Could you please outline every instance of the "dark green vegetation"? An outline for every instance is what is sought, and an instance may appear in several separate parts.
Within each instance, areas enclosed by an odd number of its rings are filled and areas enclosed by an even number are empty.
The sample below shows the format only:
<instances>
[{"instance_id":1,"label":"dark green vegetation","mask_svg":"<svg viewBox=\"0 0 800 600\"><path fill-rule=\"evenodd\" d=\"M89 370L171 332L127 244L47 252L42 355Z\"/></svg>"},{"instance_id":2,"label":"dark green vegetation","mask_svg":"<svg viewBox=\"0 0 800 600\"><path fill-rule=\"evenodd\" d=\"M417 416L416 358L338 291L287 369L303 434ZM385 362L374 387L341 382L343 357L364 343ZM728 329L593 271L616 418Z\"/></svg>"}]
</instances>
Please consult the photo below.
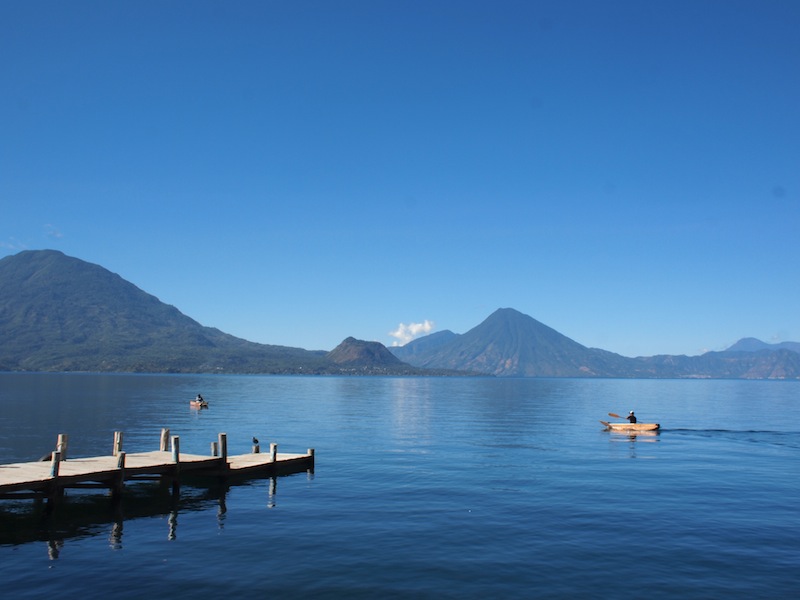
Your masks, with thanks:
<instances>
[{"instance_id":1,"label":"dark green vegetation","mask_svg":"<svg viewBox=\"0 0 800 600\"><path fill-rule=\"evenodd\" d=\"M310 374L371 373L390 374L420 374L421 370L403 364L392 356L392 364L340 365L323 351L253 343L200 324L102 267L66 256L59 251L24 251L0 260L0 370L11 371L172 372Z\"/></svg>"},{"instance_id":2,"label":"dark green vegetation","mask_svg":"<svg viewBox=\"0 0 800 600\"><path fill-rule=\"evenodd\" d=\"M0 260L0 371L48 371L307 374L426 375L481 374L497 376L550 377L747 378L800 379L800 354L792 344L771 345L751 339L741 341L727 352L709 352L700 356L664 356L629 358L599 349L587 348L526 315L512 309L500 309L467 333L438 332L391 351L381 344L348 338L331 352L253 343L202 325L103 268L51 250L23 252Z\"/></svg>"}]
</instances>

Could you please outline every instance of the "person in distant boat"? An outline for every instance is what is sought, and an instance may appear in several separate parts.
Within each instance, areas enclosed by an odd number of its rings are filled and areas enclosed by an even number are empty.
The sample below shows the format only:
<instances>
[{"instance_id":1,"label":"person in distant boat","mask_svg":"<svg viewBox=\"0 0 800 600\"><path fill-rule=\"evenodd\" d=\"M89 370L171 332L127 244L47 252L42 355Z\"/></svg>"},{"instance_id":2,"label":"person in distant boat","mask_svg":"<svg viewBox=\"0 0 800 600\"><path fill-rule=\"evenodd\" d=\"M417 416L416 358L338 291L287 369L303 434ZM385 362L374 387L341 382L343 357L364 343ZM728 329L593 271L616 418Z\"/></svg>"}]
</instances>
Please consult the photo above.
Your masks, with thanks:
<instances>
[{"instance_id":1,"label":"person in distant boat","mask_svg":"<svg viewBox=\"0 0 800 600\"><path fill-rule=\"evenodd\" d=\"M629 422L633 424L637 422L637 419L635 415L634 416L634 411L630 411L628 416L626 418Z\"/></svg>"},{"instance_id":2,"label":"person in distant boat","mask_svg":"<svg viewBox=\"0 0 800 600\"><path fill-rule=\"evenodd\" d=\"M196 401L201 403L205 401L204 400L201 394L198 394L196 398Z\"/></svg>"}]
</instances>

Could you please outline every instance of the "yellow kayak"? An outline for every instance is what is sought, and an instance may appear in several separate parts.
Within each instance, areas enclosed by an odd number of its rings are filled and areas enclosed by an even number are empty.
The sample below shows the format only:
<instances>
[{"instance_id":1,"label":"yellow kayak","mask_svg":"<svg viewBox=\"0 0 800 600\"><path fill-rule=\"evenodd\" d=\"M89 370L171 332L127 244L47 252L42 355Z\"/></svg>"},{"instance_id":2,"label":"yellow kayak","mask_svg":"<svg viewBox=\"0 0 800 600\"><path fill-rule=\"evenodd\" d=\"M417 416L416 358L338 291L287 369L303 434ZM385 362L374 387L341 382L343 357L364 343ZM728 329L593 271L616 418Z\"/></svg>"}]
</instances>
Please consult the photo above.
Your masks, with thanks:
<instances>
[{"instance_id":1,"label":"yellow kayak","mask_svg":"<svg viewBox=\"0 0 800 600\"><path fill-rule=\"evenodd\" d=\"M614 423L603 421L599 421L608 429L615 431L652 431L660 429L660 424L656 423Z\"/></svg>"}]
</instances>

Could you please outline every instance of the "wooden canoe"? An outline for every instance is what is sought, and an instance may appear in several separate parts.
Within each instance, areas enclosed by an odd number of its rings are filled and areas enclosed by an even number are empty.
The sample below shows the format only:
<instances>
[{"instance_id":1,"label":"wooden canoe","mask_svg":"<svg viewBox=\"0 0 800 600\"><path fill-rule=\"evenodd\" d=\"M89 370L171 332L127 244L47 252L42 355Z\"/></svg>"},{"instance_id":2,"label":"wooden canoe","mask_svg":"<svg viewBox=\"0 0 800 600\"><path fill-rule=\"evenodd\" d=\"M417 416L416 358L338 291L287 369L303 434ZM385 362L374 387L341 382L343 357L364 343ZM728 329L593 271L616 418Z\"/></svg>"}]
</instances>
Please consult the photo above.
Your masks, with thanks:
<instances>
[{"instance_id":1,"label":"wooden canoe","mask_svg":"<svg viewBox=\"0 0 800 600\"><path fill-rule=\"evenodd\" d=\"M660 424L656 423L614 423L603 421L599 421L607 428L614 431L636 432L637 431L652 431L660 429Z\"/></svg>"},{"instance_id":2,"label":"wooden canoe","mask_svg":"<svg viewBox=\"0 0 800 600\"><path fill-rule=\"evenodd\" d=\"M208 402L206 401L191 400L189 405L195 408L208 408Z\"/></svg>"}]
</instances>

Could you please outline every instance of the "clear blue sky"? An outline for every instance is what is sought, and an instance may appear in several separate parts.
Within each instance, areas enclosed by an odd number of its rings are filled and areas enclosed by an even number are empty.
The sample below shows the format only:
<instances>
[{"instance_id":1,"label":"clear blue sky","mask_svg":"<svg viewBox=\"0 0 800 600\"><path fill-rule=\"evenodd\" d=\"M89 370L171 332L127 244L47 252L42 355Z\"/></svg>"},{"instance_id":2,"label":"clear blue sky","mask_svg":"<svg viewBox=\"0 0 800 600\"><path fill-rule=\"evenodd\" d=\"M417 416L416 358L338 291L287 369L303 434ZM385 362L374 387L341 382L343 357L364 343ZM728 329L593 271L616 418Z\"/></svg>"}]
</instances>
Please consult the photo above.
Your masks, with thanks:
<instances>
[{"instance_id":1,"label":"clear blue sky","mask_svg":"<svg viewBox=\"0 0 800 600\"><path fill-rule=\"evenodd\" d=\"M514 307L585 345L632 356L717 351L748 335L767 341L800 341L800 3L793 0L449 1L42 1L5 0L0 6L0 256L46 247L103 266L204 324L252 341L329 350L348 336L391 344L398 326L433 322L431 330L467 331L500 307Z\"/></svg>"}]
</instances>

